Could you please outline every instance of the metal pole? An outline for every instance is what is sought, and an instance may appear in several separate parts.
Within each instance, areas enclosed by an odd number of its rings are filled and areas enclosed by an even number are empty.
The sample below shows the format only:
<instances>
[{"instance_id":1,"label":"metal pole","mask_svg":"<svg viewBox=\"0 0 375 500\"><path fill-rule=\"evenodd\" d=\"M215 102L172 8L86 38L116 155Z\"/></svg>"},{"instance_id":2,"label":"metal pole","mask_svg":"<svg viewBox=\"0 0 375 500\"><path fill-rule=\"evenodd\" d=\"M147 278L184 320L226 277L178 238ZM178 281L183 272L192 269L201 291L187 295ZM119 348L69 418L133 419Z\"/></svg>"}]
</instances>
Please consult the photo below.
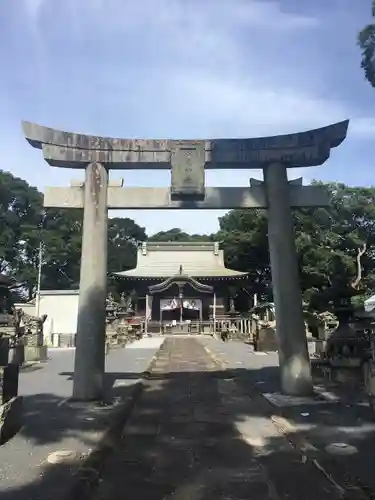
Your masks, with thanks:
<instances>
[{"instance_id":1,"label":"metal pole","mask_svg":"<svg viewBox=\"0 0 375 500\"><path fill-rule=\"evenodd\" d=\"M144 332L146 336L148 333L148 327L149 309L149 297L147 293L146 295L146 300L145 317L145 325Z\"/></svg>"},{"instance_id":2,"label":"metal pole","mask_svg":"<svg viewBox=\"0 0 375 500\"><path fill-rule=\"evenodd\" d=\"M213 326L214 334L216 334L216 292L214 292L213 299Z\"/></svg>"},{"instance_id":3,"label":"metal pole","mask_svg":"<svg viewBox=\"0 0 375 500\"><path fill-rule=\"evenodd\" d=\"M40 298L41 280L42 268L43 248L43 244L44 243L40 242L39 246L39 250L38 275L37 280L36 301L36 317L39 317L40 313Z\"/></svg>"}]
</instances>

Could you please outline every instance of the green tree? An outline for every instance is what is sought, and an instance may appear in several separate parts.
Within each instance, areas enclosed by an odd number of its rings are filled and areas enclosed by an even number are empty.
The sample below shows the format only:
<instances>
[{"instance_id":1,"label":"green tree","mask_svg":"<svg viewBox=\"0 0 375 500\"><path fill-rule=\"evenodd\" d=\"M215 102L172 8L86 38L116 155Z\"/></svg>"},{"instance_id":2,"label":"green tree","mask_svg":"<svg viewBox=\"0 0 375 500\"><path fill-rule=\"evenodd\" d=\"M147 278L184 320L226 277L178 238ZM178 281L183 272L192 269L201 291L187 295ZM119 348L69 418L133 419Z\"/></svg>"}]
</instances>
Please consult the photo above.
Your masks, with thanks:
<instances>
[{"instance_id":1,"label":"green tree","mask_svg":"<svg viewBox=\"0 0 375 500\"><path fill-rule=\"evenodd\" d=\"M140 227L134 220L127 218L113 218L108 220L108 271L109 273L121 271L134 268L137 262L137 247L138 243L146 240L147 238L146 232L144 227Z\"/></svg>"},{"instance_id":2,"label":"green tree","mask_svg":"<svg viewBox=\"0 0 375 500\"><path fill-rule=\"evenodd\" d=\"M260 210L232 210L219 219L219 231L216 236L217 240L222 242L222 247L224 251L226 265L231 268L242 271L248 272L250 277L247 289L251 295L257 294L265 299L268 297L269 293L271 279L268 246L267 231L267 221L265 212Z\"/></svg>"},{"instance_id":3,"label":"green tree","mask_svg":"<svg viewBox=\"0 0 375 500\"><path fill-rule=\"evenodd\" d=\"M66 209L68 210L47 210L45 218L43 236L45 247L43 267L43 287L47 289L53 288L58 289L75 288L79 287L82 235L82 218L83 214L81 210ZM146 239L145 229L136 224L131 218L110 218L108 222L108 274L136 267L137 243Z\"/></svg>"},{"instance_id":4,"label":"green tree","mask_svg":"<svg viewBox=\"0 0 375 500\"><path fill-rule=\"evenodd\" d=\"M348 281L354 283L358 277L358 252L365 247L366 251L361 258L361 269L362 273L360 285L363 293L367 293L375 287L375 188L350 187L340 183L323 184L315 182L330 193L332 198L330 207L312 210L300 210L296 212L297 242L301 264L303 289L328 287L334 279L335 280L333 263L338 259L341 263L340 268Z\"/></svg>"},{"instance_id":5,"label":"green tree","mask_svg":"<svg viewBox=\"0 0 375 500\"><path fill-rule=\"evenodd\" d=\"M149 239L150 241L161 242L186 242L193 241L191 242L200 241L212 241L214 236L214 235L189 234L185 232L178 228L173 228L167 231L161 231L152 235Z\"/></svg>"},{"instance_id":6,"label":"green tree","mask_svg":"<svg viewBox=\"0 0 375 500\"><path fill-rule=\"evenodd\" d=\"M14 177L11 173L0 171L0 271L14 276L18 282L23 283L27 298L31 298L36 289L39 261L39 244L43 243L42 275L41 286L45 289L62 289L77 288L79 284L81 252L83 211L72 209L43 209L43 195L35 188L30 186L24 180ZM114 218L108 220L108 273L134 267L136 263L136 243L147 239L145 229L140 227L131 219Z\"/></svg>"},{"instance_id":7,"label":"green tree","mask_svg":"<svg viewBox=\"0 0 375 500\"><path fill-rule=\"evenodd\" d=\"M0 171L0 271L16 277L19 281L24 282L27 288L31 279L35 282L37 274L35 263L37 259L38 250L34 243L43 217L43 199L41 193L22 179L15 177L10 172Z\"/></svg>"},{"instance_id":8,"label":"green tree","mask_svg":"<svg viewBox=\"0 0 375 500\"><path fill-rule=\"evenodd\" d=\"M365 73L365 77L374 88L375 86L375 21L365 26L360 32L358 36L358 43L362 51L362 57L361 66ZM375 19L375 0L372 0L371 11L372 18Z\"/></svg>"},{"instance_id":9,"label":"green tree","mask_svg":"<svg viewBox=\"0 0 375 500\"><path fill-rule=\"evenodd\" d=\"M366 251L361 260L363 270L361 284L364 295L374 289L375 281L375 188L349 187L343 184L335 183L325 185L318 182L313 182L328 191L332 199L330 207L315 209L300 209L294 211L295 233L300 270L301 286L307 300L314 291L328 288L333 281L342 276L334 276L337 271L333 264L339 260L341 271L349 282L354 282L357 277L357 261L358 251L366 246ZM271 278L268 249L266 213L262 211L233 210L220 219L220 230L217 236L223 243L227 265L232 268L248 272L250 276L249 290L253 293L258 293L265 298L269 294Z\"/></svg>"},{"instance_id":10,"label":"green tree","mask_svg":"<svg viewBox=\"0 0 375 500\"><path fill-rule=\"evenodd\" d=\"M83 214L81 210L69 209L47 209L44 215L41 234L40 237L43 243L43 257L42 280L41 285L43 289L73 289L77 288L79 284L82 234L82 218Z\"/></svg>"}]
</instances>

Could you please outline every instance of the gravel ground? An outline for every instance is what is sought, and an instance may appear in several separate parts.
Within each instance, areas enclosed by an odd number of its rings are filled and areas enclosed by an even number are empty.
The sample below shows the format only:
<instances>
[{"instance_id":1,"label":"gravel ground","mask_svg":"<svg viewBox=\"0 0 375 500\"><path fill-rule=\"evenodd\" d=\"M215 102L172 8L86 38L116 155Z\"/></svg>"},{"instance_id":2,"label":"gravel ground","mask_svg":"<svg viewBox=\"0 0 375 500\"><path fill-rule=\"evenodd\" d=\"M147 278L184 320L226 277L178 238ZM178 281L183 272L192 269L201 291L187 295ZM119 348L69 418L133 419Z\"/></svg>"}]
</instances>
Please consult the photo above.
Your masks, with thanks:
<instances>
[{"instance_id":1,"label":"gravel ground","mask_svg":"<svg viewBox=\"0 0 375 500\"><path fill-rule=\"evenodd\" d=\"M317 449L313 452L318 456L321 463L331 467L334 474L340 474L340 471L348 472L371 492L375 496L375 477L372 466L375 462L375 425L374 418L367 404L359 394L354 394L350 391L341 390L340 393L332 394L333 388L328 394L337 396L329 400L316 397L306 398L296 398L284 396L279 392L278 369L278 358L276 352L263 355L255 353L250 346L236 341L225 343L209 338L205 338L200 341L219 359L224 361L227 369L235 376L237 380L250 396L254 393L254 388L261 392L273 406L277 408L293 427L290 432L305 438Z\"/></svg>"},{"instance_id":2,"label":"gravel ground","mask_svg":"<svg viewBox=\"0 0 375 500\"><path fill-rule=\"evenodd\" d=\"M84 455L96 445L103 429L108 421L108 410L100 408L73 406L66 401L72 395L72 376L75 349L50 349L47 362L21 372L20 376L19 393L24 398L24 426L14 438L0 448L0 498L14 500L49 498L48 496L31 496L27 486L40 478L48 456L58 450L72 450L75 454ZM106 381L109 389L112 385L114 397L123 399L130 398L134 387L143 372L147 369L152 358L158 350L164 339L158 338L145 338L130 345L124 349L117 349L110 351L106 359Z\"/></svg>"}]
</instances>

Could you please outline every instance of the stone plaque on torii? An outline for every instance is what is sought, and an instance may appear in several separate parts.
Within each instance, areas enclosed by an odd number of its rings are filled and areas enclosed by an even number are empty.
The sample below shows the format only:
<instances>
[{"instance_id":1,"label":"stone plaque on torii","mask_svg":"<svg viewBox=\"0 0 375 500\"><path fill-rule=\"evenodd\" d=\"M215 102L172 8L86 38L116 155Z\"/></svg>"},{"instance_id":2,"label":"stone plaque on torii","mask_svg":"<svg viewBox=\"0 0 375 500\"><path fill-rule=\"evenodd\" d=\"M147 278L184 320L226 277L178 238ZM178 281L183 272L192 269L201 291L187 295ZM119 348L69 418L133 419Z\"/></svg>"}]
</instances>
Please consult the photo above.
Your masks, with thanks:
<instances>
[{"instance_id":1,"label":"stone plaque on torii","mask_svg":"<svg viewBox=\"0 0 375 500\"><path fill-rule=\"evenodd\" d=\"M107 209L207 209L264 208L268 214L268 234L278 338L281 382L283 391L289 394L303 395L313 390L305 331L291 208L296 207L317 207L330 205L327 195L319 186L302 186L302 179L287 181L287 168L316 166L322 164L329 158L331 149L340 145L346 136L349 122L344 121L319 129L293 134L251 139L187 140L154 140L116 139L63 132L24 121L23 128L26 138L33 147L42 149L45 160L53 167L85 169L85 182L77 182L66 188L50 187L45 190L44 207L69 208L84 208L79 308L76 343L73 395L75 399L90 400L101 399L103 392L105 349L105 307L107 276ZM109 181L109 169L172 169L171 186L163 188L141 187L122 187L122 183ZM263 169L264 182L252 179L249 187L205 187L205 169Z\"/></svg>"}]
</instances>

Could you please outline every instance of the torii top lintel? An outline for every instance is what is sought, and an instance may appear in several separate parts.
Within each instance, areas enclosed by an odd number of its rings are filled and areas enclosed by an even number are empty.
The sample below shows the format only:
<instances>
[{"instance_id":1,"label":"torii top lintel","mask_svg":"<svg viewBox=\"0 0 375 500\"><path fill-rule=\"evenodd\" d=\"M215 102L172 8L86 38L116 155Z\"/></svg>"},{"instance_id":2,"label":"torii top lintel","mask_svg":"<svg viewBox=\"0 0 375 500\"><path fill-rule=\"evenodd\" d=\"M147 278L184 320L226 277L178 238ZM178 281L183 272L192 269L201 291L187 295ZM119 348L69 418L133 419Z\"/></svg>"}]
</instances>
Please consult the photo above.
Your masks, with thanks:
<instances>
[{"instance_id":1,"label":"torii top lintel","mask_svg":"<svg viewBox=\"0 0 375 500\"><path fill-rule=\"evenodd\" d=\"M238 169L261 168L267 163L275 161L285 162L288 167L303 167L320 165L328 159L331 149L340 145L346 137L348 128L349 119L322 128L291 134L256 138L234 139L184 140L135 139L109 138L61 131L24 121L22 124L25 137L32 146L43 150L45 160L52 166L71 168L84 168L88 163L95 162L105 163L111 169L135 169L139 168L170 169L172 156L180 150L190 149L200 153L206 169L224 169L233 168Z\"/></svg>"}]
</instances>

